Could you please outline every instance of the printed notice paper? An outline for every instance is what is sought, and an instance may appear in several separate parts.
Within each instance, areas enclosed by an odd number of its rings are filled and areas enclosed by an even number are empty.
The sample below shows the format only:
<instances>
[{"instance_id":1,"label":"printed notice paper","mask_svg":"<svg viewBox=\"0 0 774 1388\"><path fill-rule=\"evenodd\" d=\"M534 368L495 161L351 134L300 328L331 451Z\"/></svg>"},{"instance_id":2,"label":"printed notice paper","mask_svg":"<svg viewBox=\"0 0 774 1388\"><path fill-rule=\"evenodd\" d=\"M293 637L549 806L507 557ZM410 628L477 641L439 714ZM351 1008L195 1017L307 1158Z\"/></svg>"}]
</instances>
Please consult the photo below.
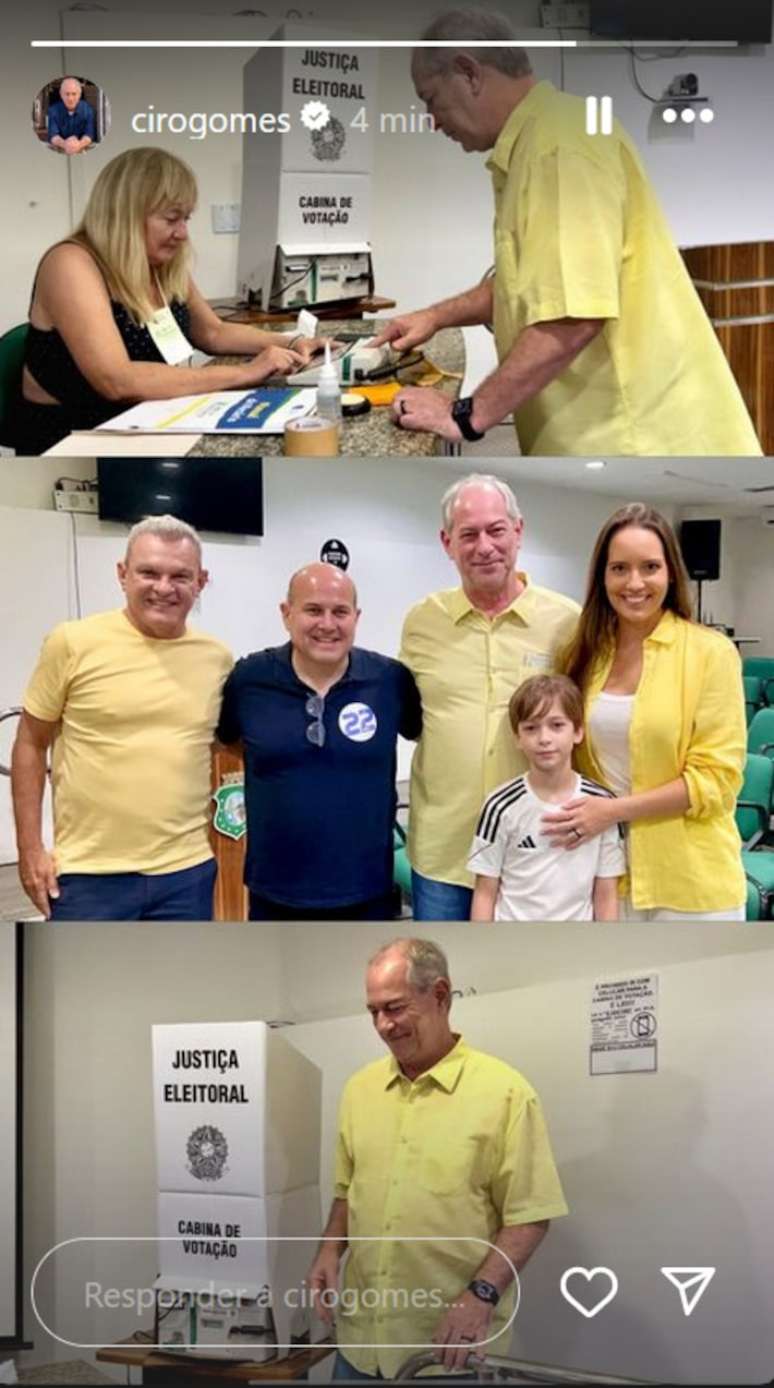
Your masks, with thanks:
<instances>
[{"instance_id":1,"label":"printed notice paper","mask_svg":"<svg viewBox=\"0 0 774 1388\"><path fill-rule=\"evenodd\" d=\"M317 393L313 389L259 387L249 391L228 391L141 402L97 427L105 432L184 433L231 433L282 434L288 422L313 413Z\"/></svg>"},{"instance_id":2,"label":"printed notice paper","mask_svg":"<svg viewBox=\"0 0 774 1388\"><path fill-rule=\"evenodd\" d=\"M657 1070L657 1031L658 975L650 974L619 980L607 980L594 983L591 1002L590 1076L636 1072L653 1072Z\"/></svg>"}]
</instances>

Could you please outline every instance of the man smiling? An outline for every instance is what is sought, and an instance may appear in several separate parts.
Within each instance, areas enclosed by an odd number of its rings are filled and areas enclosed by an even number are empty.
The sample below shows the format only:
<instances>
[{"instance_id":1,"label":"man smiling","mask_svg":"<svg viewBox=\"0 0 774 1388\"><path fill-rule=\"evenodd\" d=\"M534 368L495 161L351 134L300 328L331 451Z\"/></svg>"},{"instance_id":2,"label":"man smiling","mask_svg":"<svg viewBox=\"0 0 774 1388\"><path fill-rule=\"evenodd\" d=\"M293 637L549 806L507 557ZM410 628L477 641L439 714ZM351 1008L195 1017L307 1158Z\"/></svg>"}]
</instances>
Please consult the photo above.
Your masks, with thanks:
<instances>
[{"instance_id":1,"label":"man smiling","mask_svg":"<svg viewBox=\"0 0 774 1388\"><path fill-rule=\"evenodd\" d=\"M336 1160L335 1197L323 1240L306 1280L324 1319L332 1319L342 1257L347 1252L337 1326L338 1355L333 1380L393 1378L412 1346L434 1345L446 1370L464 1369L471 1351L506 1353L507 1340L491 1344L514 1320L513 1281L544 1237L550 1220L567 1212L538 1097L526 1079L503 1061L473 1049L449 1025L452 990L446 957L435 941L399 938L370 959L366 979L367 1005L374 1027L391 1054L356 1072L347 1083L341 1102Z\"/></svg>"},{"instance_id":2,"label":"man smiling","mask_svg":"<svg viewBox=\"0 0 774 1388\"><path fill-rule=\"evenodd\" d=\"M24 697L24 710L13 752L12 782L22 885L42 915L58 920L210 919L215 869L207 833L210 780L210 755L221 690L232 662L229 651L217 640L187 628L187 618L209 575L202 567L199 537L189 525L169 515L142 521L129 534L126 553L116 570L127 602L124 608L61 624L50 634ZM53 743L54 854L43 845L41 823L47 750Z\"/></svg>"},{"instance_id":3,"label":"man smiling","mask_svg":"<svg viewBox=\"0 0 774 1388\"><path fill-rule=\"evenodd\" d=\"M425 920L468 919L474 882L465 865L481 805L489 791L527 768L511 736L507 711L512 692L529 676L554 670L558 654L573 636L579 609L571 599L534 584L516 565L525 525L512 490L496 476L472 474L449 488L442 500L442 545L458 571L462 586L432 594L410 609L404 624L400 657L415 676L424 708L424 732L412 762L408 853L412 866L414 919Z\"/></svg>"},{"instance_id":4,"label":"man smiling","mask_svg":"<svg viewBox=\"0 0 774 1388\"><path fill-rule=\"evenodd\" d=\"M347 575L328 563L312 563L293 575L280 611L290 639L285 646L263 650L239 661L226 685L218 734L223 743L243 743L246 781L247 849L245 879L250 891L250 919L389 919L395 914L392 893L393 829L396 805L396 741L398 734L416 739L422 726L419 699L411 674L397 660L353 646L359 615L355 585Z\"/></svg>"}]
</instances>

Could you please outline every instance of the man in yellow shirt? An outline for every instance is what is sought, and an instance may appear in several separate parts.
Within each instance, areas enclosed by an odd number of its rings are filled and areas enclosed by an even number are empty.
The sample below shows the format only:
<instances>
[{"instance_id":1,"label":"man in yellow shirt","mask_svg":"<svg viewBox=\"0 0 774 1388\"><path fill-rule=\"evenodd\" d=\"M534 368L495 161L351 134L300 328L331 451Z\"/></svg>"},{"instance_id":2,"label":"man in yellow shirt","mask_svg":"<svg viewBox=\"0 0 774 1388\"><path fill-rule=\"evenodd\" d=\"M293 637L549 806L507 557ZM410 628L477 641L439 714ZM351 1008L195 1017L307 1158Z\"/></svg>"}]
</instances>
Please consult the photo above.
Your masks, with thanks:
<instances>
[{"instance_id":1,"label":"man in yellow shirt","mask_svg":"<svg viewBox=\"0 0 774 1388\"><path fill-rule=\"evenodd\" d=\"M560 654L574 634L579 607L571 598L538 586L516 566L525 525L512 490L495 476L472 474L449 488L442 500L442 545L458 570L462 586L432 594L414 606L405 619L399 658L414 674L423 706L423 732L412 759L408 851L411 866L414 920L459 920L469 918L473 879L466 866L481 806L490 792L528 769L511 731L507 708L513 691L530 676L555 672Z\"/></svg>"},{"instance_id":2,"label":"man in yellow shirt","mask_svg":"<svg viewBox=\"0 0 774 1388\"><path fill-rule=\"evenodd\" d=\"M435 942L401 938L380 950L369 963L366 979L368 1009L378 1033L392 1054L357 1071L346 1084L341 1103L334 1203L307 1282L323 1319L332 1320L335 1307L339 1350L333 1380L394 1377L413 1347L435 1347L445 1370L465 1368L471 1351L507 1353L509 1330L518 1308L514 1280L544 1237L550 1220L567 1212L538 1097L525 1078L501 1060L472 1049L450 1027L451 986L446 958ZM339 1263L348 1249L340 1290Z\"/></svg>"},{"instance_id":3,"label":"man in yellow shirt","mask_svg":"<svg viewBox=\"0 0 774 1388\"><path fill-rule=\"evenodd\" d=\"M489 151L495 204L495 275L465 293L390 322L377 340L404 350L425 342L441 327L493 323L499 366L470 396L452 403L438 390L406 388L392 406L397 423L405 428L432 431L451 441L481 439L489 428L513 414L522 453L537 455L760 456L761 449L740 391L684 265L633 142L616 121L611 135L596 138L585 131L585 102L535 78L525 50L513 47L465 48L466 39L505 44L514 37L506 20L475 11L454 11L435 20L422 37L460 47L417 49L411 66L416 89L439 129L469 152Z\"/></svg>"},{"instance_id":4,"label":"man in yellow shirt","mask_svg":"<svg viewBox=\"0 0 774 1388\"><path fill-rule=\"evenodd\" d=\"M233 661L221 642L187 628L187 616L207 581L198 535L187 523L165 515L138 523L129 534L125 559L118 564L118 577L126 599L125 608L59 624L48 637L24 697L24 709L13 752L12 779L21 882L42 916L56 920L163 919L210 919L216 869L208 839L210 753L223 685ZM41 826L47 751L53 743L54 853L44 846Z\"/></svg>"}]
</instances>

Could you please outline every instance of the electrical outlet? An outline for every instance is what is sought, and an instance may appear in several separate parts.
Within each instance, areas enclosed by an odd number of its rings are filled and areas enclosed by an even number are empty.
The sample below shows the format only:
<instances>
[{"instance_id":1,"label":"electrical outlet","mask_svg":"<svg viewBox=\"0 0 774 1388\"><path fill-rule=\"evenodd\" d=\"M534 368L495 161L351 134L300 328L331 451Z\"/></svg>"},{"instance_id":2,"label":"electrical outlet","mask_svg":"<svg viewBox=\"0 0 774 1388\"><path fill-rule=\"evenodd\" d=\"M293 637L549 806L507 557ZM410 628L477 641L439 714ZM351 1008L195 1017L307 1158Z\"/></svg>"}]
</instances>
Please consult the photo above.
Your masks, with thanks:
<instances>
[{"instance_id":1,"label":"electrical outlet","mask_svg":"<svg viewBox=\"0 0 774 1388\"><path fill-rule=\"evenodd\" d=\"M98 490L74 490L58 489L53 492L55 509L62 512L75 512L92 514L96 515L98 511Z\"/></svg>"},{"instance_id":2,"label":"electrical outlet","mask_svg":"<svg viewBox=\"0 0 774 1388\"><path fill-rule=\"evenodd\" d=\"M238 233L240 229L240 203L229 203L225 204L212 204L212 231L217 234L231 234Z\"/></svg>"},{"instance_id":3,"label":"electrical outlet","mask_svg":"<svg viewBox=\"0 0 774 1388\"><path fill-rule=\"evenodd\" d=\"M590 5L586 3L552 3L546 0L541 6L541 26L547 28L580 28L588 31L590 24Z\"/></svg>"}]
</instances>

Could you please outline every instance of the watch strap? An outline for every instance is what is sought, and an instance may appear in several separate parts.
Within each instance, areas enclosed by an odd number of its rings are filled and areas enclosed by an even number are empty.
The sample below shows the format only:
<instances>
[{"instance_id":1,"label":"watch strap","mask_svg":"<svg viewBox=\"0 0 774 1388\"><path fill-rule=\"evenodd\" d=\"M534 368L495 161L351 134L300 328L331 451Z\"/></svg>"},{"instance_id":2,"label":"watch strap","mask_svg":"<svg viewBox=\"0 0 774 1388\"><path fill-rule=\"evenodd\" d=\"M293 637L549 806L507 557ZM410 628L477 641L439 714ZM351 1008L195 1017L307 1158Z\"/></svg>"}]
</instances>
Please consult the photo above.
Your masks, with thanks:
<instances>
[{"instance_id":1,"label":"watch strap","mask_svg":"<svg viewBox=\"0 0 774 1388\"><path fill-rule=\"evenodd\" d=\"M451 413L463 436L466 440L472 442L479 441L485 437L485 431L479 431L473 425L471 418L474 406L474 401L472 396L460 398L453 403Z\"/></svg>"}]
</instances>

